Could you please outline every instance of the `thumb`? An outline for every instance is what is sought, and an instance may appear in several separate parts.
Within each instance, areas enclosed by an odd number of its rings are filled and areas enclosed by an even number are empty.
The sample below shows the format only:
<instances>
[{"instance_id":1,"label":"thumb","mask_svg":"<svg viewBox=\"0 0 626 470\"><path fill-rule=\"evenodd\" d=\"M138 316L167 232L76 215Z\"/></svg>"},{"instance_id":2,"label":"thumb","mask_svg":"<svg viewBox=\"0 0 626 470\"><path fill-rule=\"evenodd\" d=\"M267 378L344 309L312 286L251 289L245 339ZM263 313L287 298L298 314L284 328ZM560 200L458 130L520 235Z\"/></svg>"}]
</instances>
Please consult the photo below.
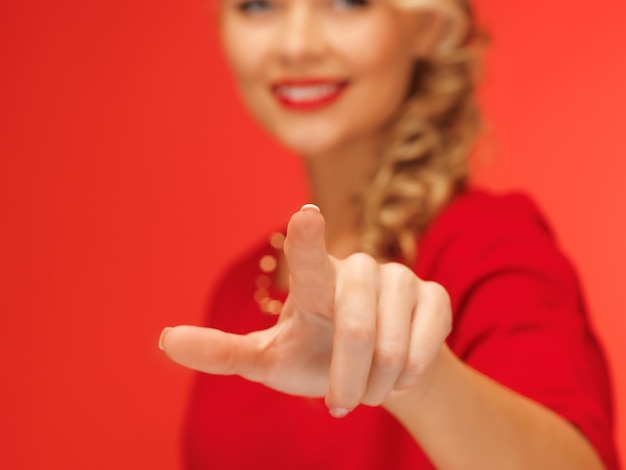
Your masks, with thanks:
<instances>
[{"instance_id":1,"label":"thumb","mask_svg":"<svg viewBox=\"0 0 626 470\"><path fill-rule=\"evenodd\" d=\"M330 315L332 311L335 281L335 270L332 261L327 252L325 240L325 221L318 208L311 204L307 204L290 218L284 245L284 251L289 269L290 279L289 286L290 300L295 308L314 313Z\"/></svg>"},{"instance_id":2,"label":"thumb","mask_svg":"<svg viewBox=\"0 0 626 470\"><path fill-rule=\"evenodd\" d=\"M159 340L159 347L175 362L189 368L206 373L218 375L239 375L250 380L257 381L261 380L262 369L259 367L261 352L260 348L262 332L257 332L246 335L231 334L215 329L192 326L178 326L164 329Z\"/></svg>"}]
</instances>

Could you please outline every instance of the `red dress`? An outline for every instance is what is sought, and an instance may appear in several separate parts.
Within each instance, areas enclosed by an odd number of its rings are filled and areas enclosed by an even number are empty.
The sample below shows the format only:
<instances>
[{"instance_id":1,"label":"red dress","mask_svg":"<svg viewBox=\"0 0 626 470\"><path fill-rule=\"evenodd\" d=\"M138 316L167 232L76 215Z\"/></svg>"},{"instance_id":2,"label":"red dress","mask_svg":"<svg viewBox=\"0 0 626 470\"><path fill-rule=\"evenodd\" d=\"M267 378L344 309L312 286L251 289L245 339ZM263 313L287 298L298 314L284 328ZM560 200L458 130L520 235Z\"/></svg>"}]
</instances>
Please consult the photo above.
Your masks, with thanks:
<instances>
[{"instance_id":1,"label":"red dress","mask_svg":"<svg viewBox=\"0 0 626 470\"><path fill-rule=\"evenodd\" d=\"M454 315L454 329L448 340L449 347L467 364L514 390L543 404L573 423L587 436L610 470L619 468L612 437L612 413L609 380L601 350L589 326L579 285L572 267L560 251L543 219L533 204L523 195L495 196L471 189L455 199L437 218L418 242L418 260L414 268L419 277L441 283L451 295ZM330 417L322 401L285 395L237 377L221 377L198 374L193 389L185 431L185 454L188 469L247 469L425 469L434 468L408 433L384 409L360 406L343 420ZM261 312L254 298L255 280L260 273L258 261L265 254L274 254L274 249L266 242L250 252L227 272L216 289L208 319L209 326L236 333L245 333L271 326L276 319Z\"/></svg>"}]
</instances>

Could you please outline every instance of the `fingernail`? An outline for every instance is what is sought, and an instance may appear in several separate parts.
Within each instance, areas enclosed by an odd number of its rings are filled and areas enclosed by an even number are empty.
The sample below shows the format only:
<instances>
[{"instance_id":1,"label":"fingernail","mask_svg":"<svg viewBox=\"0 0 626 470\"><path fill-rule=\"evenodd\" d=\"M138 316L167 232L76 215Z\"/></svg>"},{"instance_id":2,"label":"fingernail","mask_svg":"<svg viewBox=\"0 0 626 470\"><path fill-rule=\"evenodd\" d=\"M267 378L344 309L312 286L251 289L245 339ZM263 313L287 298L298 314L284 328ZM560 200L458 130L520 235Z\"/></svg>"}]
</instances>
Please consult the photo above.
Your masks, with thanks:
<instances>
[{"instance_id":1,"label":"fingernail","mask_svg":"<svg viewBox=\"0 0 626 470\"><path fill-rule=\"evenodd\" d=\"M164 350L163 344L164 340L165 337L168 331L172 329L171 327L167 327L163 329L159 338L159 342L158 345L159 349Z\"/></svg>"},{"instance_id":2,"label":"fingernail","mask_svg":"<svg viewBox=\"0 0 626 470\"><path fill-rule=\"evenodd\" d=\"M311 210L315 211L319 213L321 212L318 206L313 204L306 204L302 206L300 210L301 212L309 210Z\"/></svg>"},{"instance_id":3,"label":"fingernail","mask_svg":"<svg viewBox=\"0 0 626 470\"><path fill-rule=\"evenodd\" d=\"M350 413L350 410L343 408L330 408L329 411L332 416L336 418L342 418L346 416Z\"/></svg>"}]
</instances>

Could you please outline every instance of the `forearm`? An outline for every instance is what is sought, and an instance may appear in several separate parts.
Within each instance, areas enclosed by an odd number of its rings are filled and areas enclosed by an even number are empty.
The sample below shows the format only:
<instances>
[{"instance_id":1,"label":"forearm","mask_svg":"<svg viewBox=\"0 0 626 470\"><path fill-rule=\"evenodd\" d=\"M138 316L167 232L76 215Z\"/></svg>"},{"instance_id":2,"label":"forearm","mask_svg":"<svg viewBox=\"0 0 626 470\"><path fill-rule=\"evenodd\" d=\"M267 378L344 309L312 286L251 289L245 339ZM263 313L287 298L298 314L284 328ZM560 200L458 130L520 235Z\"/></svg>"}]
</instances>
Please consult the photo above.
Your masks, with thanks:
<instances>
[{"instance_id":1,"label":"forearm","mask_svg":"<svg viewBox=\"0 0 626 470\"><path fill-rule=\"evenodd\" d=\"M465 469L564 469L571 470L580 469L591 470L604 468L597 455L585 438L569 423L548 409L512 391L465 365L445 346L423 388L397 394L387 399L383 406L402 423L437 467L444 470Z\"/></svg>"}]
</instances>

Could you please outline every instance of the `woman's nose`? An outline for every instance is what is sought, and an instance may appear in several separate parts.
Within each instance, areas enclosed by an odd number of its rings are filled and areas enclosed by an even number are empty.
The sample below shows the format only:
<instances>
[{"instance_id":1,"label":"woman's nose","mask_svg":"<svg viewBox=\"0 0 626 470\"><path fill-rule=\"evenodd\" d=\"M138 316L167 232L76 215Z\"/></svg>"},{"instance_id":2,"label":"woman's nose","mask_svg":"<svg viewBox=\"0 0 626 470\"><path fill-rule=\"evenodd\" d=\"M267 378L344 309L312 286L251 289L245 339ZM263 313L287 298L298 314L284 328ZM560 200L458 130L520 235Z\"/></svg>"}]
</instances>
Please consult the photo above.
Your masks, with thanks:
<instances>
[{"instance_id":1,"label":"woman's nose","mask_svg":"<svg viewBox=\"0 0 626 470\"><path fill-rule=\"evenodd\" d=\"M324 54L325 48L325 42L321 15L316 10L315 2L298 1L300 2L292 2L291 6L285 14L281 32L278 38L278 46L281 58L284 62L289 63L307 61L314 61L320 58Z\"/></svg>"}]
</instances>

